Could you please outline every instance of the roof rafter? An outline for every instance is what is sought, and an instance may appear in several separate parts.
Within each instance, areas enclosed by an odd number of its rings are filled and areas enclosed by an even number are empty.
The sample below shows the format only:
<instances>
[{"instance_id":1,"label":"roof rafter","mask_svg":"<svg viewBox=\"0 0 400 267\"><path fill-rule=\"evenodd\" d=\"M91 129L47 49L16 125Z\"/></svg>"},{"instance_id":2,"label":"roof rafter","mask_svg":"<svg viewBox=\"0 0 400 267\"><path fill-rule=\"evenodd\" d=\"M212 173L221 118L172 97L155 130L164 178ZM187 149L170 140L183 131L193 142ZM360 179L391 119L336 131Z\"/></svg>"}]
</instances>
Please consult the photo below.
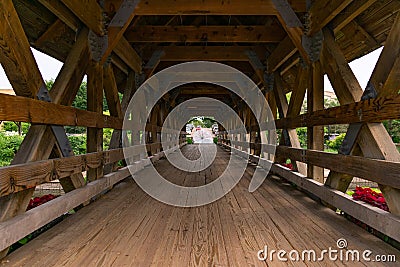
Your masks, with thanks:
<instances>
[{"instance_id":1,"label":"roof rafter","mask_svg":"<svg viewBox=\"0 0 400 267\"><path fill-rule=\"evenodd\" d=\"M285 37L285 33L279 24L275 24L268 26L202 26L198 27L194 26L142 26L138 27L132 31L126 33L126 37L129 42L250 42L263 43L280 42Z\"/></svg>"},{"instance_id":2,"label":"roof rafter","mask_svg":"<svg viewBox=\"0 0 400 267\"><path fill-rule=\"evenodd\" d=\"M95 1L68 0L60 0L87 26L87 27L98 35L102 37L105 33L104 20L103 15L103 11L99 4Z\"/></svg>"},{"instance_id":3,"label":"roof rafter","mask_svg":"<svg viewBox=\"0 0 400 267\"><path fill-rule=\"evenodd\" d=\"M143 1L139 4L135 13L137 15L275 15L276 13L275 7L271 0L256 0L252 1L234 0L226 1L204 0L193 0L189 1L185 0L153 0L151 1ZM306 12L306 0L291 0L290 3L296 12ZM115 0L118 2L121 0Z\"/></svg>"},{"instance_id":4,"label":"roof rafter","mask_svg":"<svg viewBox=\"0 0 400 267\"><path fill-rule=\"evenodd\" d=\"M265 50L261 47L239 46L207 46L203 47L195 46L179 46L159 47L158 45L157 50L164 50L164 55L159 59L162 61L188 61L199 60L222 61L248 61L249 59L246 53L249 50L253 50L260 53Z\"/></svg>"},{"instance_id":5,"label":"roof rafter","mask_svg":"<svg viewBox=\"0 0 400 267\"><path fill-rule=\"evenodd\" d=\"M309 12L309 28L307 32L308 36L312 36L319 31L325 26L338 14L354 0L332 0L330 1L315 1L311 6Z\"/></svg>"}]
</instances>

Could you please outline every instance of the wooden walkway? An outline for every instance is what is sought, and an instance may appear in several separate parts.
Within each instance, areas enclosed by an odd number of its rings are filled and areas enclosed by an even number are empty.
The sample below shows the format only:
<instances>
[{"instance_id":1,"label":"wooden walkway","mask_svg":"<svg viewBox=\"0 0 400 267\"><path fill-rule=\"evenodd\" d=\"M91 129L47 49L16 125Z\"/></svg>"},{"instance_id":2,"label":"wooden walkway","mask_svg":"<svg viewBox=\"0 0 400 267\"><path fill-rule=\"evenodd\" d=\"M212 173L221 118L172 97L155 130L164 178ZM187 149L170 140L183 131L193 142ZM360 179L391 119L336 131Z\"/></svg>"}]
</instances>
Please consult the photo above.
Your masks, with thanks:
<instances>
[{"instance_id":1,"label":"wooden walkway","mask_svg":"<svg viewBox=\"0 0 400 267\"><path fill-rule=\"evenodd\" d=\"M156 201L142 191L132 179L125 180L97 201L85 207L31 242L9 255L3 262L3 266L345 266L342 262L280 262L276 259L272 262L262 262L257 259L257 252L266 245L271 249L298 250L313 249L319 252L330 247L336 249L336 242L340 237L347 240L349 249L370 250L375 254L395 254L400 261L400 252L325 207L321 206L296 189L273 178L267 179L263 186L254 193L249 193L247 189L254 167L250 165L241 181L231 192L221 199L209 205L196 208L177 208ZM165 160L158 161L157 167L165 177L178 184L195 186L210 182L217 177L225 168L229 154L219 147L217 157L212 166L201 172L189 175L174 168ZM196 145L190 145L183 148L184 154L191 159L197 157ZM376 263L372 265L350 262L347 266L384 266Z\"/></svg>"}]
</instances>

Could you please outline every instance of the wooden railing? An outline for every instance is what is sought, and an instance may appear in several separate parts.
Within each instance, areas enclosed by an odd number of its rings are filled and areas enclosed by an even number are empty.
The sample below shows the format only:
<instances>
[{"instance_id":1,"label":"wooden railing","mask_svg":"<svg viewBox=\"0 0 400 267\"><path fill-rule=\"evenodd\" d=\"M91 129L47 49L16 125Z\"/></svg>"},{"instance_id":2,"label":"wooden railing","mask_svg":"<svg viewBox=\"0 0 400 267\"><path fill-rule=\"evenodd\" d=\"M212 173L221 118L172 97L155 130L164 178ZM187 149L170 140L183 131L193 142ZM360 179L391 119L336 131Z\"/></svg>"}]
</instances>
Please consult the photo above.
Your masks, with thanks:
<instances>
[{"instance_id":1,"label":"wooden railing","mask_svg":"<svg viewBox=\"0 0 400 267\"><path fill-rule=\"evenodd\" d=\"M74 189L61 196L42 205L0 223L0 252L19 240L65 213L90 200L120 181L130 176L132 172L140 171L145 166L160 159L165 155L163 149L175 149L186 144L186 132L173 133L178 140L160 143L159 137L164 127L147 123L143 134L146 138L150 132L156 135L151 143L143 139L144 144L138 144L125 148L127 153L134 158L134 163L128 167L122 167L110 173L100 176L94 181L84 183L82 187ZM28 189L32 189L41 184L59 179L60 181L64 179L91 169L102 168L107 165L116 163L121 160L125 159L123 148L118 148L104 151L51 159L0 167L0 197L7 197L11 194L18 193ZM123 122L121 117L107 116L99 113L23 97L0 94L0 121L13 121L44 125L78 126L98 129L110 128L119 131L115 133L121 134ZM165 130L171 132L170 128ZM139 142L138 140L130 143Z\"/></svg>"},{"instance_id":2,"label":"wooden railing","mask_svg":"<svg viewBox=\"0 0 400 267\"><path fill-rule=\"evenodd\" d=\"M77 126L97 128L105 128L122 129L122 120L118 118L101 114L100 113L88 111L43 101L23 97L0 94L0 121L7 121L26 122L36 124L43 124L69 126Z\"/></svg>"},{"instance_id":3,"label":"wooden railing","mask_svg":"<svg viewBox=\"0 0 400 267\"><path fill-rule=\"evenodd\" d=\"M381 232L400 242L400 232L396 229L400 229L400 217L365 203L353 200L351 196L339 191L328 187L295 171L289 169L281 165L239 149L239 146L231 144L230 140L224 139L219 139L219 145L234 151L239 155L248 156L251 161L262 166L272 166L270 172L283 178L293 183L313 196L318 198L325 203L327 203L341 210ZM293 148L281 146L277 146L276 151L276 155L287 156L296 160L303 162L353 175L392 186L396 188L400 188L400 163L384 161L352 156L347 156L317 151ZM375 174L380 174L377 179L373 178Z\"/></svg>"},{"instance_id":4,"label":"wooden railing","mask_svg":"<svg viewBox=\"0 0 400 267\"><path fill-rule=\"evenodd\" d=\"M262 146L267 153L273 154L270 145L236 140L229 140L228 132L220 132L219 139L219 144L234 150L238 150L249 155L253 162L265 161L261 166L272 166L271 173L283 177L314 196L318 197L321 201L339 209L400 242L400 232L393 229L400 229L400 217L359 201L355 201L343 192L331 188L323 183L314 180L298 172L290 170L279 164L267 160L264 156L260 158L260 153ZM365 179L396 190L400 189L400 162L339 154L330 153L322 151L285 146L276 146L274 158L283 159L290 159L295 162L328 169L335 172ZM365 123L379 123L385 120L400 119L400 95L392 95L361 101L291 117L282 118L275 121L276 129L295 129L299 127L308 127L328 125L357 123L361 125ZM259 126L255 125L247 127L248 131L271 130L271 123Z\"/></svg>"},{"instance_id":5,"label":"wooden railing","mask_svg":"<svg viewBox=\"0 0 400 267\"><path fill-rule=\"evenodd\" d=\"M0 223L0 251L8 247L22 238L83 203L98 195L120 181L141 170L146 166L160 159L164 156L164 151L150 157L146 157L137 161L132 165L124 167L97 180L89 183L83 187L76 189L22 214ZM25 164L10 166L14 171L30 169L34 170L38 167L48 165L47 169L43 170L42 175L50 172L50 176L46 175L47 178L52 178L53 171L61 176L81 172L84 168L101 166L105 163L112 163L124 158L122 148L108 151L77 156L69 158L57 159L31 163L33 165ZM138 146L128 148L132 156L137 155L143 150ZM41 174L31 176L33 181L38 182L41 176ZM0 173L5 169L6 168L0 168ZM5 176L1 176L2 181ZM179 146L186 145L184 143ZM7 174L11 173L8 170Z\"/></svg>"},{"instance_id":6,"label":"wooden railing","mask_svg":"<svg viewBox=\"0 0 400 267\"><path fill-rule=\"evenodd\" d=\"M304 114L290 118L284 118L276 120L276 128L278 129L319 126L324 125L347 124L354 123L381 122L385 120L398 119L400 116L400 95L396 95L394 96L389 96L371 99L339 106Z\"/></svg>"}]
</instances>

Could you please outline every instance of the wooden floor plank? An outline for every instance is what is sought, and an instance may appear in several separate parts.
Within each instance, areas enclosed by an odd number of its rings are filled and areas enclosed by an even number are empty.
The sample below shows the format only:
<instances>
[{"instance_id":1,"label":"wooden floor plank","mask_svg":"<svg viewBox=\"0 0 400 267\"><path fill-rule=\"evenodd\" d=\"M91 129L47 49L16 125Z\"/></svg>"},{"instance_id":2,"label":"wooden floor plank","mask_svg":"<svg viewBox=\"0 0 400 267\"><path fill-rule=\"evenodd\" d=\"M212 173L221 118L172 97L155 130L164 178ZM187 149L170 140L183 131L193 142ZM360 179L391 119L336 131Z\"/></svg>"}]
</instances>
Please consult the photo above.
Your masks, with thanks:
<instances>
[{"instance_id":1,"label":"wooden floor plank","mask_svg":"<svg viewBox=\"0 0 400 267\"><path fill-rule=\"evenodd\" d=\"M329 262L318 263L302 262L262 262L257 259L257 252L266 245L271 249L279 250L326 249L328 245L335 248L337 238L345 237L352 249L370 249L375 253L400 255L397 250L314 201L301 192L290 186L269 177L258 190L250 194L247 189L255 166L249 166L243 177L235 188L225 196L217 201L205 206L193 208L182 208L169 206L153 199L139 188L133 179L127 179L96 201L80 210L26 245L7 256L0 266L346 266L346 264ZM165 158L156 163L156 169L172 182L186 186L198 186L210 183L224 172L230 154L219 147L216 158L211 166L200 172L186 172L176 169ZM198 157L198 149L194 144L182 148L183 155L192 159ZM364 266L364 264L347 263L347 266Z\"/></svg>"}]
</instances>

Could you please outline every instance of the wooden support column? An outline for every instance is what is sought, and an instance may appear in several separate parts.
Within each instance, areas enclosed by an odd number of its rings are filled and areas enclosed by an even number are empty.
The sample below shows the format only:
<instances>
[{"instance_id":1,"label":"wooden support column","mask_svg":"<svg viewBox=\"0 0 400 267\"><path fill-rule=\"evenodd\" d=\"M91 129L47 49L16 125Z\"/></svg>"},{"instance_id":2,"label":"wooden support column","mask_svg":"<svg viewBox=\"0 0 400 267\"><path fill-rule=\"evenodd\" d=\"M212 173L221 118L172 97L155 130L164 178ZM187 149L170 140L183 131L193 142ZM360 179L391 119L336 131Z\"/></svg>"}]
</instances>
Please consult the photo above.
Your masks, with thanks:
<instances>
[{"instance_id":1,"label":"wooden support column","mask_svg":"<svg viewBox=\"0 0 400 267\"><path fill-rule=\"evenodd\" d=\"M309 78L312 78L312 86L309 87L308 94L308 99L307 103L308 107L308 112L312 112L324 109L324 73L321 66L319 61L312 64L312 76ZM307 134L308 132L308 149L324 151L324 126L315 126L313 127L308 127ZM324 182L324 172L323 168L322 168L308 164L307 167L307 176L316 180L322 183Z\"/></svg>"},{"instance_id":2,"label":"wooden support column","mask_svg":"<svg viewBox=\"0 0 400 267\"><path fill-rule=\"evenodd\" d=\"M87 77L88 81L87 86L87 109L94 112L101 113L103 112L103 66L98 63L91 62L87 72ZM103 129L93 128L87 128L87 153L96 152L102 151L103 147ZM103 176L103 166L94 169L90 168L87 172L87 180L90 182L100 178Z\"/></svg>"},{"instance_id":3,"label":"wooden support column","mask_svg":"<svg viewBox=\"0 0 400 267\"><path fill-rule=\"evenodd\" d=\"M277 118L277 107L276 102L273 91L272 92L268 92L266 95L266 97L269 107L270 107L273 118L275 121ZM268 143L271 144L275 144L276 142L277 137L276 135L276 131L274 131L268 130ZM275 161L274 157L275 156L268 153L267 152L267 156L268 160Z\"/></svg>"},{"instance_id":4,"label":"wooden support column","mask_svg":"<svg viewBox=\"0 0 400 267\"><path fill-rule=\"evenodd\" d=\"M152 113L151 111L150 119L150 123L151 127L150 131L151 135L151 142L152 144L156 144L158 140L157 139L157 126L158 128L157 120L158 122L157 118L159 110L159 108L157 105L155 108L154 106ZM157 153L157 148L153 145L151 145L151 154L153 155Z\"/></svg>"}]
</instances>

